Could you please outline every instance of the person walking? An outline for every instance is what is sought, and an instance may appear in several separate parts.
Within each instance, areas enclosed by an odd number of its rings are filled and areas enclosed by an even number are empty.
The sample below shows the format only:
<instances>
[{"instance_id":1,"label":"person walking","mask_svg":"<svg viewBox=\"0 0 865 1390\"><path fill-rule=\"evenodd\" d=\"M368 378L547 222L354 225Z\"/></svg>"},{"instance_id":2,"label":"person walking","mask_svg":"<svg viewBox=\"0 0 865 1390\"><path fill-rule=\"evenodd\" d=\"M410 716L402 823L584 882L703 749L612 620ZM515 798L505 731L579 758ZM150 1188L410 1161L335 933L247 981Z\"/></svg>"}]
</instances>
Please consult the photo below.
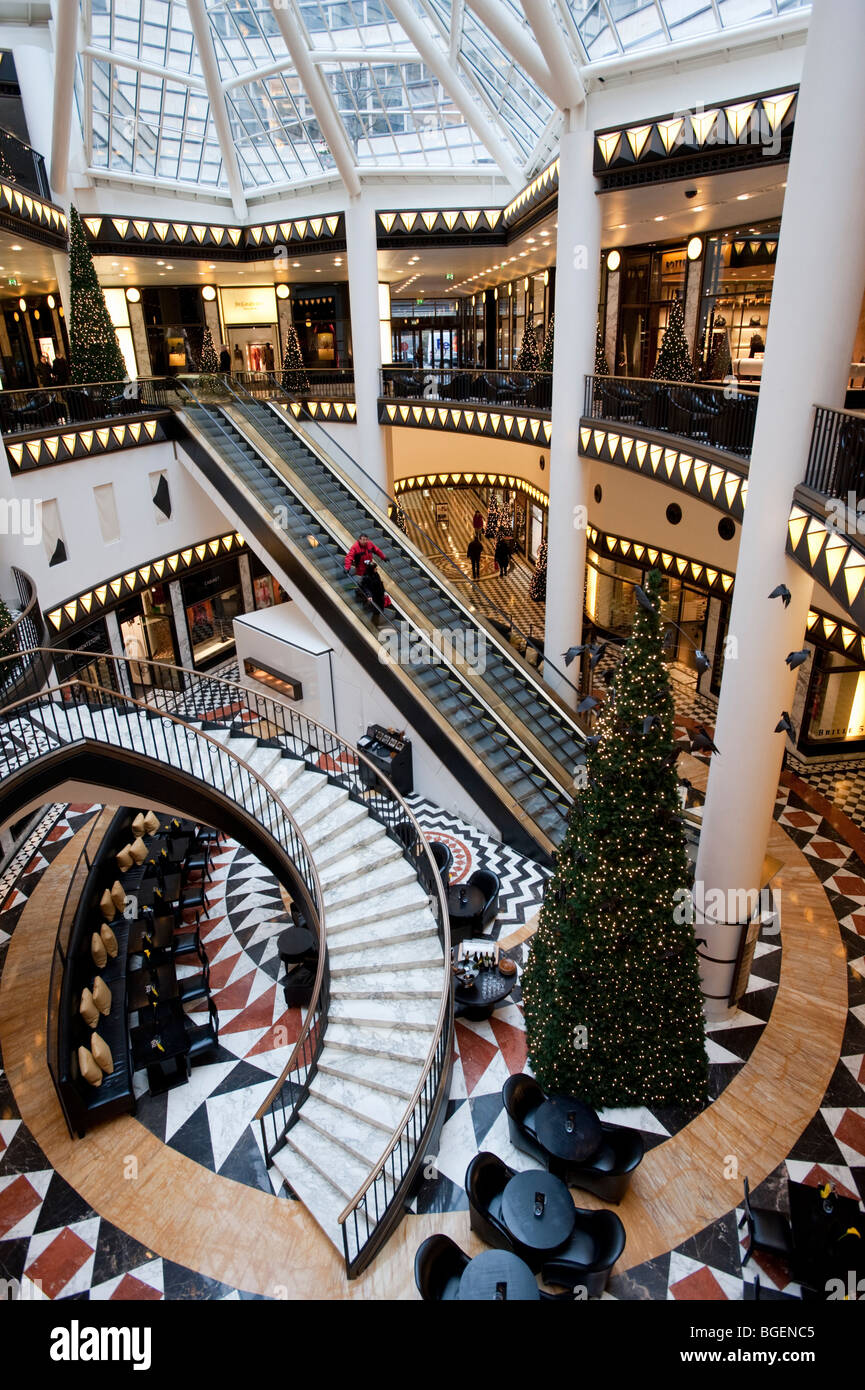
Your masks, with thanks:
<instances>
[{"instance_id":1,"label":"person walking","mask_svg":"<svg viewBox=\"0 0 865 1390\"><path fill-rule=\"evenodd\" d=\"M509 543L507 539L504 535L500 535L497 541L494 554L495 563L498 565L501 577L506 577L509 570L511 558L511 552Z\"/></svg>"},{"instance_id":2,"label":"person walking","mask_svg":"<svg viewBox=\"0 0 865 1390\"><path fill-rule=\"evenodd\" d=\"M231 357L228 348L226 344L222 344L219 361L219 369L221 374L226 375L231 374Z\"/></svg>"},{"instance_id":3,"label":"person walking","mask_svg":"<svg viewBox=\"0 0 865 1390\"><path fill-rule=\"evenodd\" d=\"M467 550L468 557L471 561L472 569L472 580L480 580L480 564L483 551L483 546L480 537L480 532L476 530L473 538L469 543Z\"/></svg>"},{"instance_id":4,"label":"person walking","mask_svg":"<svg viewBox=\"0 0 865 1390\"><path fill-rule=\"evenodd\" d=\"M362 533L347 552L344 568L347 575L353 567L355 576L360 579L364 576L367 566L374 556L384 559L384 553L372 542L366 534Z\"/></svg>"},{"instance_id":5,"label":"person walking","mask_svg":"<svg viewBox=\"0 0 865 1390\"><path fill-rule=\"evenodd\" d=\"M386 607L390 606L390 600L385 591L382 579L375 560L371 559L366 562L366 568L358 586L360 591L379 614L383 613Z\"/></svg>"},{"instance_id":6,"label":"person walking","mask_svg":"<svg viewBox=\"0 0 865 1390\"><path fill-rule=\"evenodd\" d=\"M480 511L476 510L473 519L473 526L476 537L480 538L480 535L483 531L485 527L484 519Z\"/></svg>"}]
</instances>

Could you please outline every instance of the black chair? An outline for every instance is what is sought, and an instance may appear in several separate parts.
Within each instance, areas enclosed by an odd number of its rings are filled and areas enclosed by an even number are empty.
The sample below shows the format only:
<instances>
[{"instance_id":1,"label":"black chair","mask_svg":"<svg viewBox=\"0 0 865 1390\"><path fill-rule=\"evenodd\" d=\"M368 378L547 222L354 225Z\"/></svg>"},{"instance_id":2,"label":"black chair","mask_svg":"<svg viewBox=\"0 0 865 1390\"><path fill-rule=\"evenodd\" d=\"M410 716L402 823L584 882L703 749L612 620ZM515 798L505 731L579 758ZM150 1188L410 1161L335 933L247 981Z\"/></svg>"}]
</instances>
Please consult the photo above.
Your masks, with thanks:
<instances>
[{"instance_id":1,"label":"black chair","mask_svg":"<svg viewBox=\"0 0 865 1390\"><path fill-rule=\"evenodd\" d=\"M184 885L191 874L196 874L202 887L208 882L211 876L211 860L212 842L206 841L199 845L193 844L187 854L184 864Z\"/></svg>"},{"instance_id":2,"label":"black chair","mask_svg":"<svg viewBox=\"0 0 865 1390\"><path fill-rule=\"evenodd\" d=\"M449 847L441 841L430 841L430 848L440 873L445 890L447 891L450 879L450 874L453 864L453 854Z\"/></svg>"},{"instance_id":3,"label":"black chair","mask_svg":"<svg viewBox=\"0 0 865 1390\"><path fill-rule=\"evenodd\" d=\"M548 1161L548 1155L539 1141L534 1125L534 1118L538 1109L545 1099L543 1090L534 1078L522 1073L509 1076L502 1089L502 1099L507 1114L510 1138L515 1147L544 1163Z\"/></svg>"},{"instance_id":4,"label":"black chair","mask_svg":"<svg viewBox=\"0 0 865 1390\"><path fill-rule=\"evenodd\" d=\"M544 1282L573 1289L578 1285L585 1288L587 1298L599 1298L606 1287L613 1266L624 1250L626 1239L625 1229L619 1217L613 1212L577 1209L575 1228L568 1242L542 1265L541 1275Z\"/></svg>"},{"instance_id":5,"label":"black chair","mask_svg":"<svg viewBox=\"0 0 865 1390\"><path fill-rule=\"evenodd\" d=\"M172 953L175 960L184 958L191 955L195 955L204 963L206 957L201 944L199 928L197 922L194 927L175 933L172 943Z\"/></svg>"},{"instance_id":6,"label":"black chair","mask_svg":"<svg viewBox=\"0 0 865 1390\"><path fill-rule=\"evenodd\" d=\"M405 821L400 821L393 828L393 833L396 839L402 844L405 849L410 850L416 846L418 838L417 832L411 822Z\"/></svg>"},{"instance_id":7,"label":"black chair","mask_svg":"<svg viewBox=\"0 0 865 1390\"><path fill-rule=\"evenodd\" d=\"M207 913L209 909L209 904L206 894L206 884L203 877L194 883L185 885L183 889L179 907L181 914L185 911L195 909Z\"/></svg>"},{"instance_id":8,"label":"black chair","mask_svg":"<svg viewBox=\"0 0 865 1390\"><path fill-rule=\"evenodd\" d=\"M202 970L190 976L178 980L178 996L183 1004L209 996L209 961L205 958Z\"/></svg>"},{"instance_id":9,"label":"black chair","mask_svg":"<svg viewBox=\"0 0 865 1390\"><path fill-rule=\"evenodd\" d=\"M477 1233L488 1245L515 1253L523 1254L507 1228L502 1216L502 1196L505 1186L516 1173L494 1154L485 1151L477 1154L471 1161L467 1169L465 1180L465 1188L469 1203L471 1229Z\"/></svg>"},{"instance_id":10,"label":"black chair","mask_svg":"<svg viewBox=\"0 0 865 1390\"><path fill-rule=\"evenodd\" d=\"M284 994L286 1006L290 1008L307 1006L311 1000L316 974L316 963L299 965L290 971L287 976L284 987Z\"/></svg>"},{"instance_id":11,"label":"black chair","mask_svg":"<svg viewBox=\"0 0 865 1390\"><path fill-rule=\"evenodd\" d=\"M500 880L497 874L488 869L476 869L467 880L467 886L479 888L484 894L485 899L481 915L480 929L484 930L494 921L498 914L499 908Z\"/></svg>"},{"instance_id":12,"label":"black chair","mask_svg":"<svg viewBox=\"0 0 865 1390\"><path fill-rule=\"evenodd\" d=\"M218 1050L218 1014L213 998L208 998L208 1021L201 1025L194 1025L186 1019L184 1025L189 1045L187 1055L190 1065L207 1060Z\"/></svg>"},{"instance_id":13,"label":"black chair","mask_svg":"<svg viewBox=\"0 0 865 1390\"><path fill-rule=\"evenodd\" d=\"M592 1193L604 1201L618 1204L627 1192L634 1172L642 1161L645 1152L642 1136L636 1131L602 1123L603 1141L596 1153L584 1163L563 1163L559 1160L550 1159L550 1170L563 1178L569 1185Z\"/></svg>"},{"instance_id":14,"label":"black chair","mask_svg":"<svg viewBox=\"0 0 865 1390\"><path fill-rule=\"evenodd\" d=\"M739 1230L747 1223L749 1239L749 1247L741 1262L742 1268L747 1264L755 1250L774 1255L788 1262L792 1259L794 1252L792 1232L787 1218L781 1213L769 1208L752 1206L750 1199L749 1179L744 1177L744 1212L739 1224Z\"/></svg>"},{"instance_id":15,"label":"black chair","mask_svg":"<svg viewBox=\"0 0 865 1390\"><path fill-rule=\"evenodd\" d=\"M461 1277L470 1259L451 1238L444 1234L434 1234L426 1239L417 1249L414 1265L414 1274L416 1285L424 1301L449 1301L457 1299Z\"/></svg>"}]
</instances>

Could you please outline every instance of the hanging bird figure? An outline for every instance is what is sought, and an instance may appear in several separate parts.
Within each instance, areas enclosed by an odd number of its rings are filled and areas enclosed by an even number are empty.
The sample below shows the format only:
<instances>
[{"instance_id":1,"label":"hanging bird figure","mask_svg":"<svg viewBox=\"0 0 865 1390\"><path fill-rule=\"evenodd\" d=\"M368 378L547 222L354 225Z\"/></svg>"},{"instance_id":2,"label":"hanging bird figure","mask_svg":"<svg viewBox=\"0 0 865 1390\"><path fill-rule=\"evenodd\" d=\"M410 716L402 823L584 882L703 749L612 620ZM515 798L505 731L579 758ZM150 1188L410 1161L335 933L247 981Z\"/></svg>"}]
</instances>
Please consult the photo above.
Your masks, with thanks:
<instances>
[{"instance_id":1,"label":"hanging bird figure","mask_svg":"<svg viewBox=\"0 0 865 1390\"><path fill-rule=\"evenodd\" d=\"M783 732L795 738L795 730L792 724L791 717L787 711L782 711L782 715L773 732L778 733Z\"/></svg>"},{"instance_id":2,"label":"hanging bird figure","mask_svg":"<svg viewBox=\"0 0 865 1390\"><path fill-rule=\"evenodd\" d=\"M701 674L708 670L711 664L705 653L699 649L695 649L695 665L699 673Z\"/></svg>"},{"instance_id":3,"label":"hanging bird figure","mask_svg":"<svg viewBox=\"0 0 865 1390\"><path fill-rule=\"evenodd\" d=\"M777 586L768 596L770 599L781 598L784 606L786 609L790 604L792 595L788 587L782 583Z\"/></svg>"},{"instance_id":4,"label":"hanging bird figure","mask_svg":"<svg viewBox=\"0 0 865 1390\"><path fill-rule=\"evenodd\" d=\"M719 751L705 728L701 727L695 734L691 735L690 742L690 750L692 753L697 752L709 752L713 754L719 754Z\"/></svg>"},{"instance_id":5,"label":"hanging bird figure","mask_svg":"<svg viewBox=\"0 0 865 1390\"><path fill-rule=\"evenodd\" d=\"M809 658L810 654L809 649L805 648L797 651L790 652L785 659L786 664L793 670L804 664Z\"/></svg>"}]
</instances>

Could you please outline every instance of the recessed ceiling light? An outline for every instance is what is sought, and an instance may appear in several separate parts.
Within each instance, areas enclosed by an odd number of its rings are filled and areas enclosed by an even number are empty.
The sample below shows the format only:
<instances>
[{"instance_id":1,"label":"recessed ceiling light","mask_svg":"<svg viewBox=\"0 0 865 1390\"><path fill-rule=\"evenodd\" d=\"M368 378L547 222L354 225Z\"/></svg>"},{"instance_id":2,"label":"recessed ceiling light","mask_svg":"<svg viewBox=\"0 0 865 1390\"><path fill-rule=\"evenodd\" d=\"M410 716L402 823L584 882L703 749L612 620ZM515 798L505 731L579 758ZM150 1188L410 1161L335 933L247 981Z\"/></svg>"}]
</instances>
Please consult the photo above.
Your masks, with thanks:
<instances>
[{"instance_id":1,"label":"recessed ceiling light","mask_svg":"<svg viewBox=\"0 0 865 1390\"><path fill-rule=\"evenodd\" d=\"M13 244L11 248L14 252L19 252L24 248L19 244Z\"/></svg>"},{"instance_id":2,"label":"recessed ceiling light","mask_svg":"<svg viewBox=\"0 0 865 1390\"><path fill-rule=\"evenodd\" d=\"M212 269L216 268L215 264L211 263L210 265L209 263L208 269Z\"/></svg>"},{"instance_id":3,"label":"recessed ceiling light","mask_svg":"<svg viewBox=\"0 0 865 1390\"><path fill-rule=\"evenodd\" d=\"M655 223L656 222L662 222L666 219L664 215L659 215L654 218Z\"/></svg>"},{"instance_id":4,"label":"recessed ceiling light","mask_svg":"<svg viewBox=\"0 0 865 1390\"><path fill-rule=\"evenodd\" d=\"M157 262L156 262L158 266L164 266L165 264L164 260L157 260Z\"/></svg>"},{"instance_id":5,"label":"recessed ceiling light","mask_svg":"<svg viewBox=\"0 0 865 1390\"><path fill-rule=\"evenodd\" d=\"M293 267L298 268L302 264L298 261L296 261L292 263Z\"/></svg>"}]
</instances>

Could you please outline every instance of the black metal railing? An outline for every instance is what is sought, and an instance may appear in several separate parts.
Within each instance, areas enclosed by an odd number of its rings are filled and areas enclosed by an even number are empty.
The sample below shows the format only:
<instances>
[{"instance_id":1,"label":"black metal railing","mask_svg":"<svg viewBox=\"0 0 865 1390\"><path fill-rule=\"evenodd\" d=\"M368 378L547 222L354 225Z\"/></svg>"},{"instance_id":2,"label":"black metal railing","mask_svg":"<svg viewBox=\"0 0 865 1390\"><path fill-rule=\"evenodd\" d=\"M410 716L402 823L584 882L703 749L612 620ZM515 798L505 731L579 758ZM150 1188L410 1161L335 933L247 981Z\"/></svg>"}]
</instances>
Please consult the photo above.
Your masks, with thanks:
<instances>
[{"instance_id":1,"label":"black metal railing","mask_svg":"<svg viewBox=\"0 0 865 1390\"><path fill-rule=\"evenodd\" d=\"M843 499L846 505L848 493L853 493L858 501L865 493L865 415L845 412L817 405L814 421L804 484L826 497Z\"/></svg>"},{"instance_id":2,"label":"black metal railing","mask_svg":"<svg viewBox=\"0 0 865 1390\"><path fill-rule=\"evenodd\" d=\"M381 395L388 399L410 399L416 401L444 400L462 403L550 411L552 403L552 374L548 372L526 372L515 368L508 371L456 367L443 370L421 368L415 369L405 366L386 366L381 370Z\"/></svg>"},{"instance_id":3,"label":"black metal railing","mask_svg":"<svg viewBox=\"0 0 865 1390\"><path fill-rule=\"evenodd\" d=\"M305 367L301 369L285 371L232 373L226 380L248 391L251 395L264 399L283 393L294 399L337 400L355 400L354 368L319 368Z\"/></svg>"},{"instance_id":4,"label":"black metal railing","mask_svg":"<svg viewBox=\"0 0 865 1390\"><path fill-rule=\"evenodd\" d=\"M22 189L43 199L50 201L52 197L43 156L11 132L0 127L0 179L17 184Z\"/></svg>"},{"instance_id":5,"label":"black metal railing","mask_svg":"<svg viewBox=\"0 0 865 1390\"><path fill-rule=\"evenodd\" d=\"M6 704L38 692L48 680L51 664L37 651L44 638L45 626L33 580L21 570L12 565L12 574L16 584L20 611L11 624L0 633L0 657L6 658L0 670L0 704Z\"/></svg>"},{"instance_id":6,"label":"black metal railing","mask_svg":"<svg viewBox=\"0 0 865 1390\"><path fill-rule=\"evenodd\" d=\"M635 378L591 375L585 377L584 414L586 418L623 423L680 437L750 459L756 418L758 396L756 392L743 391L735 382L719 388L696 384Z\"/></svg>"},{"instance_id":7,"label":"black metal railing","mask_svg":"<svg viewBox=\"0 0 865 1390\"><path fill-rule=\"evenodd\" d=\"M68 384L0 391L0 433L7 436L75 424L92 423L148 411L172 403L171 379L145 378L79 385Z\"/></svg>"}]
</instances>

